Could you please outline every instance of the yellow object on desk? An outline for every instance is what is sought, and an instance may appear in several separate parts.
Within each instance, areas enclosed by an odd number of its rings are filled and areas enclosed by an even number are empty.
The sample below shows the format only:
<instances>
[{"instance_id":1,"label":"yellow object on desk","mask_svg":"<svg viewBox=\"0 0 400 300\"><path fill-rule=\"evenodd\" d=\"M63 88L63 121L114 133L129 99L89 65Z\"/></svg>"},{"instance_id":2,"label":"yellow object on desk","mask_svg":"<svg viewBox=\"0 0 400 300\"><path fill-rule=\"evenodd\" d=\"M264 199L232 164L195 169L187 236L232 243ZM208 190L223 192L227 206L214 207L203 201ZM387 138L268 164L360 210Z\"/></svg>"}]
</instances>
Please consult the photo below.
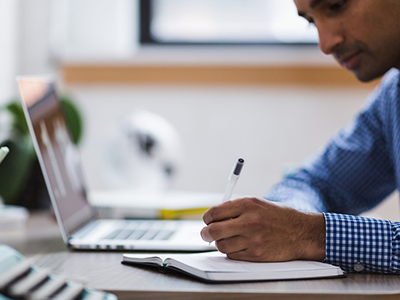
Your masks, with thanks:
<instances>
[{"instance_id":1,"label":"yellow object on desk","mask_svg":"<svg viewBox=\"0 0 400 300\"><path fill-rule=\"evenodd\" d=\"M219 193L196 192L173 190L165 192L129 190L98 190L89 192L89 202L98 209L102 215L106 217L119 218L138 218L161 219L201 219L202 214L211 206L220 204L223 195Z\"/></svg>"},{"instance_id":2,"label":"yellow object on desk","mask_svg":"<svg viewBox=\"0 0 400 300\"><path fill-rule=\"evenodd\" d=\"M178 209L160 209L159 212L159 219L172 220L193 219L201 219L202 215L211 207L197 207L199 208Z\"/></svg>"}]
</instances>

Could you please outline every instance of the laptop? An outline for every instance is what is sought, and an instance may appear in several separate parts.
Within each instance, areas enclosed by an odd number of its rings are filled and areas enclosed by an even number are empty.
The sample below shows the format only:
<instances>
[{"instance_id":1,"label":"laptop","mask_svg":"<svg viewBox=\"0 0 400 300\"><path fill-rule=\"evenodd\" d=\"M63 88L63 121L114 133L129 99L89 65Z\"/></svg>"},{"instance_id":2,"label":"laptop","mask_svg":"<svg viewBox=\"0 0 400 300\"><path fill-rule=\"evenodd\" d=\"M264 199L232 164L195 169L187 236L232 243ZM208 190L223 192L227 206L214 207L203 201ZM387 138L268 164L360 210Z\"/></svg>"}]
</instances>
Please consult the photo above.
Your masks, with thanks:
<instances>
[{"instance_id":1,"label":"laptop","mask_svg":"<svg viewBox=\"0 0 400 300\"><path fill-rule=\"evenodd\" d=\"M41 168L64 242L71 248L76 249L163 251L204 251L215 250L214 246L203 241L200 236L200 232L205 224L200 220L136 220L114 219L98 219L95 210L88 201L81 169L80 159L77 147L72 142L56 91L54 78L50 76L20 76L17 80L21 101Z\"/></svg>"}]
</instances>

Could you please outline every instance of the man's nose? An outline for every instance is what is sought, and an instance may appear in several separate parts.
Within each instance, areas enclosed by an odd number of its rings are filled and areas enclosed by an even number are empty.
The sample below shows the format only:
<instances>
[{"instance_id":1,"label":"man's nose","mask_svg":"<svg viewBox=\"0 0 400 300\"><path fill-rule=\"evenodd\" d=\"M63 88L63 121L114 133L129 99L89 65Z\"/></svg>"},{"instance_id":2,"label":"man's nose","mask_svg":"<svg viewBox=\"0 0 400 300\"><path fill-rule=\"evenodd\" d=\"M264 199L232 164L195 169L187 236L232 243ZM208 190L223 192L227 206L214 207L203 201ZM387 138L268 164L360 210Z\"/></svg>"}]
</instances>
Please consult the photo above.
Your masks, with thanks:
<instances>
[{"instance_id":1,"label":"man's nose","mask_svg":"<svg viewBox=\"0 0 400 300\"><path fill-rule=\"evenodd\" d=\"M343 33L337 28L330 26L329 27L329 22L328 24L324 24L324 26L320 26L320 28L318 28L319 38L319 46L320 48L323 53L328 55L334 53L335 49L343 43L345 39Z\"/></svg>"}]
</instances>

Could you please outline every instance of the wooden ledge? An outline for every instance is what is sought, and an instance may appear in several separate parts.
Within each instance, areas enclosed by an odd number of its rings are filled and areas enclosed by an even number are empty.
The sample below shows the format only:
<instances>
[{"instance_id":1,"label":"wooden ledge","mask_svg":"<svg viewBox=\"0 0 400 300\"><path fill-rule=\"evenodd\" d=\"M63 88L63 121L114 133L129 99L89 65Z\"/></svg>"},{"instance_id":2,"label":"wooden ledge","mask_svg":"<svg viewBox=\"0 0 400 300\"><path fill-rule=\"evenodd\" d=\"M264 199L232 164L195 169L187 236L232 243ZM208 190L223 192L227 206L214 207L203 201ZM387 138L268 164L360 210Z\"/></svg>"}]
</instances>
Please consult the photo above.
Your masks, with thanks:
<instances>
[{"instance_id":1,"label":"wooden ledge","mask_svg":"<svg viewBox=\"0 0 400 300\"><path fill-rule=\"evenodd\" d=\"M363 87L372 88L377 84L377 80L366 84L358 81L353 74L339 67L333 66L241 66L194 65L190 66L147 65L145 66L139 65L101 65L67 64L62 66L62 73L65 84L155 84L178 85L278 85L322 86L329 87L335 86L350 87Z\"/></svg>"}]
</instances>

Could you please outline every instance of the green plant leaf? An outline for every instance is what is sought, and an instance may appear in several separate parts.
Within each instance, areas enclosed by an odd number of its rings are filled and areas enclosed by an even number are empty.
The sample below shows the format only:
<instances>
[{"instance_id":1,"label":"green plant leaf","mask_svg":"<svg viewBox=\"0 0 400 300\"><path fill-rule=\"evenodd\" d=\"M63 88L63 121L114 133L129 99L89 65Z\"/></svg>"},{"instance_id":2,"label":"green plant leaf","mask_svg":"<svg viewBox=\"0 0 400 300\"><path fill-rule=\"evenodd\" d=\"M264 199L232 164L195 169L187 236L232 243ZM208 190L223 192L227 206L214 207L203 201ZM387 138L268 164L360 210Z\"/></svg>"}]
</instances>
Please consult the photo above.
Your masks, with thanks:
<instances>
[{"instance_id":1,"label":"green plant leaf","mask_svg":"<svg viewBox=\"0 0 400 300\"><path fill-rule=\"evenodd\" d=\"M21 196L21 192L24 191L28 176L30 176L36 157L28 126L26 121L22 106L18 101L13 101L1 108L6 110L12 115L12 130L7 141L0 141L0 144L7 145L10 149L10 154L5 158L0 167L0 195L7 204L12 204ZM77 145L82 138L83 132L83 121L79 110L70 98L61 96L60 101L61 107L65 115L67 125L69 128L72 141Z\"/></svg>"},{"instance_id":2,"label":"green plant leaf","mask_svg":"<svg viewBox=\"0 0 400 300\"><path fill-rule=\"evenodd\" d=\"M4 141L0 146L7 146L10 150L10 152L1 164L0 171L0 193L1 197L6 204L14 204L17 199L25 188L25 183L36 158L36 155L33 148L32 142L29 136L19 136L21 137L16 137L12 140Z\"/></svg>"},{"instance_id":3,"label":"green plant leaf","mask_svg":"<svg viewBox=\"0 0 400 300\"><path fill-rule=\"evenodd\" d=\"M69 98L64 96L65 97L60 97L60 101L66 120L67 125L70 131L72 142L77 145L81 141L83 133L83 119L79 111L79 110L73 101Z\"/></svg>"},{"instance_id":4,"label":"green plant leaf","mask_svg":"<svg viewBox=\"0 0 400 300\"><path fill-rule=\"evenodd\" d=\"M23 135L25 135L29 134L29 130L24 114L23 109L20 103L15 101L8 103L5 107L8 112L12 115L13 119L13 125L12 123L13 128Z\"/></svg>"}]
</instances>

